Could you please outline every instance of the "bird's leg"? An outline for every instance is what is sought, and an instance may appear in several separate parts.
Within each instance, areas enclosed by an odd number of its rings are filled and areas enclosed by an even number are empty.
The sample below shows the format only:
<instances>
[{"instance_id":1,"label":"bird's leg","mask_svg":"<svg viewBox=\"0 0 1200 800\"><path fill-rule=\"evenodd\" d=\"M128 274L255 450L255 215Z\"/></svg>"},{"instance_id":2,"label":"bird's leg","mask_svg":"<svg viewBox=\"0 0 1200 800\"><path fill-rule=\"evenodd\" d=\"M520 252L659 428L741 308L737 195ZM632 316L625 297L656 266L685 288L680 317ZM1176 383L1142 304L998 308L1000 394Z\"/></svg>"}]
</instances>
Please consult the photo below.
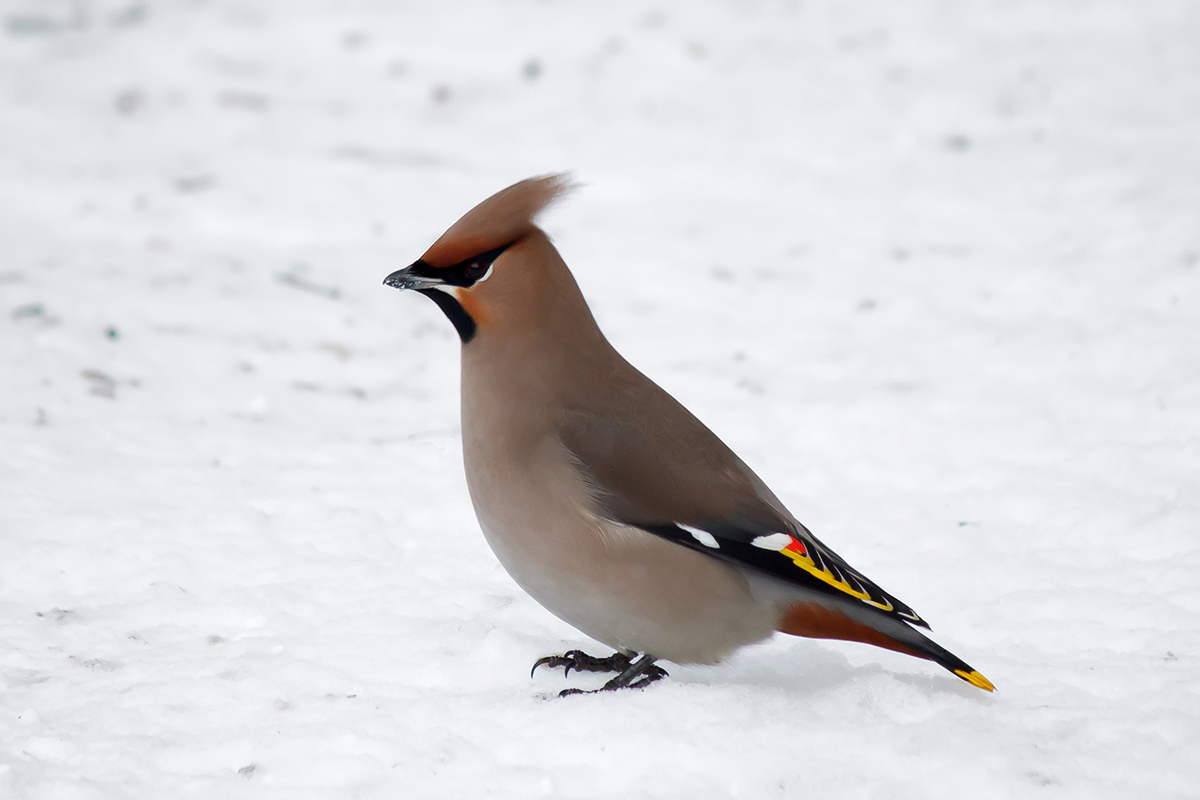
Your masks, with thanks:
<instances>
[{"instance_id":1,"label":"bird's leg","mask_svg":"<svg viewBox=\"0 0 1200 800\"><path fill-rule=\"evenodd\" d=\"M668 675L666 671L654 664L655 657L645 654L631 664L618 675L609 681L600 689L589 691L574 689L567 689L560 692L558 696L563 697L576 694L610 691L625 688L642 688Z\"/></svg>"},{"instance_id":2,"label":"bird's leg","mask_svg":"<svg viewBox=\"0 0 1200 800\"><path fill-rule=\"evenodd\" d=\"M531 671L531 678L535 672L537 668L544 665L553 668L564 667L564 676L569 675L570 670L594 672L623 672L629 668L634 654L625 652L619 652L607 657L593 657L580 650L572 650L562 655L555 655L544 657L535 662Z\"/></svg>"},{"instance_id":3,"label":"bird's leg","mask_svg":"<svg viewBox=\"0 0 1200 800\"><path fill-rule=\"evenodd\" d=\"M646 653L627 669L607 683L603 689L610 690L621 688L642 688L667 676L667 671L655 664L656 658Z\"/></svg>"}]
</instances>

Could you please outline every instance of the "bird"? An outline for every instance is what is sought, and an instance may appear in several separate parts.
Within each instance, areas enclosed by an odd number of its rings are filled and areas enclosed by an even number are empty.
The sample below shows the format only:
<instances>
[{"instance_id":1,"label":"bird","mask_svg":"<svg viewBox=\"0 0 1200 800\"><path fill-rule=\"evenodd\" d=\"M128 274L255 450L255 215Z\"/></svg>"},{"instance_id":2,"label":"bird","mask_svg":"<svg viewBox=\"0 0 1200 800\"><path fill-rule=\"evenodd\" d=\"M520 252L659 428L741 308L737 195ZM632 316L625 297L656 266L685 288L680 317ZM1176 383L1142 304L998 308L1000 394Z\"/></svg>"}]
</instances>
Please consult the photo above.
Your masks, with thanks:
<instances>
[{"instance_id":1,"label":"bird","mask_svg":"<svg viewBox=\"0 0 1200 800\"><path fill-rule=\"evenodd\" d=\"M574 187L569 175L555 174L525 179L485 199L452 224L413 264L387 275L384 285L425 295L441 309L461 338L461 426L464 467L471 500L485 540L515 583L552 614L616 652L596 657L578 649L538 659L533 667L617 674L594 692L644 687L668 675L658 662L711 665L778 632L803 637L855 641L929 660L982 690L995 690L989 679L920 632L930 626L907 605L878 586L812 534L741 459L683 405L623 358L602 334L575 279L547 234L535 223L539 213Z\"/></svg>"}]
</instances>

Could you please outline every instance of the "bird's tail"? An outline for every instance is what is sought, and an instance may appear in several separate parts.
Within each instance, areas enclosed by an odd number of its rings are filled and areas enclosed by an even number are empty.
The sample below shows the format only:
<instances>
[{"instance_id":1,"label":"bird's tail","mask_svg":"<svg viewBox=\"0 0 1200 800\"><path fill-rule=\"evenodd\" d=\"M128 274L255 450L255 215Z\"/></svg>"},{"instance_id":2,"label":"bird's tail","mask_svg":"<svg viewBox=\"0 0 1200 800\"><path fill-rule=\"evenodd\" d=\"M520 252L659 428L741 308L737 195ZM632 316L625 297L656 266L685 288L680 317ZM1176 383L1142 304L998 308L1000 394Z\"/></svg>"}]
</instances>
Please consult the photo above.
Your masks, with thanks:
<instances>
[{"instance_id":1,"label":"bird's tail","mask_svg":"<svg viewBox=\"0 0 1200 800\"><path fill-rule=\"evenodd\" d=\"M933 661L972 685L990 692L996 688L987 678L960 659L907 624L881 614L872 613L870 608L846 608L841 602L836 605L808 601L795 603L789 606L778 629L782 632L803 637L857 641Z\"/></svg>"}]
</instances>

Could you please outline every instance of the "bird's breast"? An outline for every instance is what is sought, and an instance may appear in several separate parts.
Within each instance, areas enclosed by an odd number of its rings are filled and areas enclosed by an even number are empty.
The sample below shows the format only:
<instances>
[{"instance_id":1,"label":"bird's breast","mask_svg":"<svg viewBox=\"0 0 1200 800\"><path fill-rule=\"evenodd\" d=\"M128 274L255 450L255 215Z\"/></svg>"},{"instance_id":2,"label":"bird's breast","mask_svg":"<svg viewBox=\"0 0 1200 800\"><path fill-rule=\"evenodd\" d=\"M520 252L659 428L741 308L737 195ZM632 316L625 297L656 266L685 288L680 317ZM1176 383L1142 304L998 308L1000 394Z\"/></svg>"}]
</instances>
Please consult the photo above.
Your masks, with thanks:
<instances>
[{"instance_id":1,"label":"bird's breast","mask_svg":"<svg viewBox=\"0 0 1200 800\"><path fill-rule=\"evenodd\" d=\"M742 574L725 563L664 540L638 528L608 520L598 513L586 482L568 450L551 434L525 439L519 430L473 425L464 418L464 458L471 497L484 535L500 562L519 585L549 611L591 637L614 648L644 652L679 663L715 663L737 647L769 637L780 619L776 606L756 600Z\"/></svg>"}]
</instances>

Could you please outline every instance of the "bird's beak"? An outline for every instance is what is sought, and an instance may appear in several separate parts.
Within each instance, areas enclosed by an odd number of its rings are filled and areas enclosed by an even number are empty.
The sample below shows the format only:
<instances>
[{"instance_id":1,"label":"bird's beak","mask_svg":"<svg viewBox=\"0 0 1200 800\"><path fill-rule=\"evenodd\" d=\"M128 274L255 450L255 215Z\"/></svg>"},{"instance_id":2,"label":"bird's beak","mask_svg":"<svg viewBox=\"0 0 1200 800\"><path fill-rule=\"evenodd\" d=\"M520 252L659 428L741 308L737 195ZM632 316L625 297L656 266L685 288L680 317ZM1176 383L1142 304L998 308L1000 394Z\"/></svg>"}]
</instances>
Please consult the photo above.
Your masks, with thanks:
<instances>
[{"instance_id":1,"label":"bird's beak","mask_svg":"<svg viewBox=\"0 0 1200 800\"><path fill-rule=\"evenodd\" d=\"M420 259L406 268L393 272L384 279L384 285L403 290L423 290L444 285L444 281L437 274L437 270Z\"/></svg>"}]
</instances>

